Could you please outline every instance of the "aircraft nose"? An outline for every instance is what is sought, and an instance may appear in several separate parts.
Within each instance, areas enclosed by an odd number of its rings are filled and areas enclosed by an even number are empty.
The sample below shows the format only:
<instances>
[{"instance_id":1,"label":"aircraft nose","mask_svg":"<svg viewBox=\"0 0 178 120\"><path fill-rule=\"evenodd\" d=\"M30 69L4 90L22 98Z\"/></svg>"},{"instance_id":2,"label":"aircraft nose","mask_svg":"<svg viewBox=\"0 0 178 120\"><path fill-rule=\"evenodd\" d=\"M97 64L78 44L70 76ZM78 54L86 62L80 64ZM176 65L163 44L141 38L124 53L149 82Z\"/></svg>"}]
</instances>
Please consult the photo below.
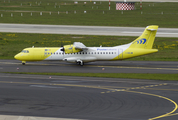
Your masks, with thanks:
<instances>
[{"instance_id":1,"label":"aircraft nose","mask_svg":"<svg viewBox=\"0 0 178 120\"><path fill-rule=\"evenodd\" d=\"M19 60L19 54L18 54L13 57L18 60Z\"/></svg>"}]
</instances>

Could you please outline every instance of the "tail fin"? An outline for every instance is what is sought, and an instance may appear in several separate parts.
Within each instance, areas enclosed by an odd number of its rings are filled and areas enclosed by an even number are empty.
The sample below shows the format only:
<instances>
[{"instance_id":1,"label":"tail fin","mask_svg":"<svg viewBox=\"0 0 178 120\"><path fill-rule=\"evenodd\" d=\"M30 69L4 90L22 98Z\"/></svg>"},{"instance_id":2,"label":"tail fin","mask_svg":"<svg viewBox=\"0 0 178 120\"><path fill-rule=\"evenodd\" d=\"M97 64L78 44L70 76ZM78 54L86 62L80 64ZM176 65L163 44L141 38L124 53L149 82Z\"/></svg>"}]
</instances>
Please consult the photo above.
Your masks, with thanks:
<instances>
[{"instance_id":1,"label":"tail fin","mask_svg":"<svg viewBox=\"0 0 178 120\"><path fill-rule=\"evenodd\" d=\"M143 33L142 34L142 35L132 42L132 43L130 47L131 48L139 48L148 49L152 49L153 43L155 39L156 34L158 27L159 26L153 25L149 26L147 26Z\"/></svg>"}]
</instances>

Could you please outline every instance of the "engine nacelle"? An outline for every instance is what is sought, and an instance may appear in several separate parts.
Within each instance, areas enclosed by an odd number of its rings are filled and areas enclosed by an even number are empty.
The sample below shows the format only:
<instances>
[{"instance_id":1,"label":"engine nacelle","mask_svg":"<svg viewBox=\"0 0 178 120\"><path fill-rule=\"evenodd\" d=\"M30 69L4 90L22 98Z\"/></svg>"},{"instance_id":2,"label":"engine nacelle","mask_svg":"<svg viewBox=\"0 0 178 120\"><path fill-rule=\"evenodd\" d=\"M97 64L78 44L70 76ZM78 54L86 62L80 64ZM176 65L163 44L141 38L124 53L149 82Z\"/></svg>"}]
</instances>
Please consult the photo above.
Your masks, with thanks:
<instances>
[{"instance_id":1,"label":"engine nacelle","mask_svg":"<svg viewBox=\"0 0 178 120\"><path fill-rule=\"evenodd\" d=\"M83 50L77 49L75 47L75 45L74 47L72 43L71 45L66 45L62 47L64 48L60 50L63 51L67 54L72 53L76 53L81 51Z\"/></svg>"},{"instance_id":2,"label":"engine nacelle","mask_svg":"<svg viewBox=\"0 0 178 120\"><path fill-rule=\"evenodd\" d=\"M77 62L77 58L73 57L69 58L65 58L62 60L68 62L73 63Z\"/></svg>"}]
</instances>

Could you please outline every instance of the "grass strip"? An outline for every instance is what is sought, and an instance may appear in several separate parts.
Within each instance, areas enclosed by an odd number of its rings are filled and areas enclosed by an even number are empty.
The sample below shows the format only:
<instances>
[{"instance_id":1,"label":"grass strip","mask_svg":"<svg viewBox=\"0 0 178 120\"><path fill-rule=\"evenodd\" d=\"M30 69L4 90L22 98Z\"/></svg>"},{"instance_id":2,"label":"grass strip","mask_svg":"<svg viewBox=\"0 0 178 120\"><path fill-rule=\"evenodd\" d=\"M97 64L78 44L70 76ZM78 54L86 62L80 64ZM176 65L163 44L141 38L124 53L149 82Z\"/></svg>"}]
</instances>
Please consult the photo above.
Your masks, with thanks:
<instances>
[{"instance_id":1,"label":"grass strip","mask_svg":"<svg viewBox=\"0 0 178 120\"><path fill-rule=\"evenodd\" d=\"M178 26L177 21L178 17L177 13L178 9L178 2L173 3L163 2L143 2L142 5L144 9L140 10L140 3L138 2L135 3L135 10L126 10L124 11L116 10L116 2L111 2L111 10L108 9L108 1L97 1L95 5L91 2L87 1L87 4L84 4L84 1L79 1L77 5L73 1L59 0L40 0L42 1L34 0L29 1L25 0L12 0L8 2L4 0L1 0L0 11L0 23L17 23L40 24L49 24L68 25L72 25L107 26L123 26L144 27L152 24L155 25L159 25L160 27L177 28Z\"/></svg>"},{"instance_id":2,"label":"grass strip","mask_svg":"<svg viewBox=\"0 0 178 120\"><path fill-rule=\"evenodd\" d=\"M64 76L73 76L88 77L97 77L112 78L122 78L137 79L141 79L156 80L165 80L174 81L178 81L178 74L157 74L141 73L41 73L25 72L6 72L4 73L17 74L26 74L41 75L49 75Z\"/></svg>"}]
</instances>

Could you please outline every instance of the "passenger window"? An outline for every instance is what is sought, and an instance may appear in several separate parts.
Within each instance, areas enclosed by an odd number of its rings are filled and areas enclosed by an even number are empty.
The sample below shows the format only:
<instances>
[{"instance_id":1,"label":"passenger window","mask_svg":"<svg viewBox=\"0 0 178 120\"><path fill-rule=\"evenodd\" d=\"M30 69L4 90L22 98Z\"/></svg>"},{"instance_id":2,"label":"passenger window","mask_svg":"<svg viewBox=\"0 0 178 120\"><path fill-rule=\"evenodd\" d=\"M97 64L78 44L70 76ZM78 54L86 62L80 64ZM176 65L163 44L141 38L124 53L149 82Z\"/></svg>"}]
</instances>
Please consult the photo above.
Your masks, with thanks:
<instances>
[{"instance_id":1,"label":"passenger window","mask_svg":"<svg viewBox=\"0 0 178 120\"><path fill-rule=\"evenodd\" d=\"M102 52L99 53L102 54Z\"/></svg>"},{"instance_id":2,"label":"passenger window","mask_svg":"<svg viewBox=\"0 0 178 120\"><path fill-rule=\"evenodd\" d=\"M105 54L105 52L102 53Z\"/></svg>"}]
</instances>

